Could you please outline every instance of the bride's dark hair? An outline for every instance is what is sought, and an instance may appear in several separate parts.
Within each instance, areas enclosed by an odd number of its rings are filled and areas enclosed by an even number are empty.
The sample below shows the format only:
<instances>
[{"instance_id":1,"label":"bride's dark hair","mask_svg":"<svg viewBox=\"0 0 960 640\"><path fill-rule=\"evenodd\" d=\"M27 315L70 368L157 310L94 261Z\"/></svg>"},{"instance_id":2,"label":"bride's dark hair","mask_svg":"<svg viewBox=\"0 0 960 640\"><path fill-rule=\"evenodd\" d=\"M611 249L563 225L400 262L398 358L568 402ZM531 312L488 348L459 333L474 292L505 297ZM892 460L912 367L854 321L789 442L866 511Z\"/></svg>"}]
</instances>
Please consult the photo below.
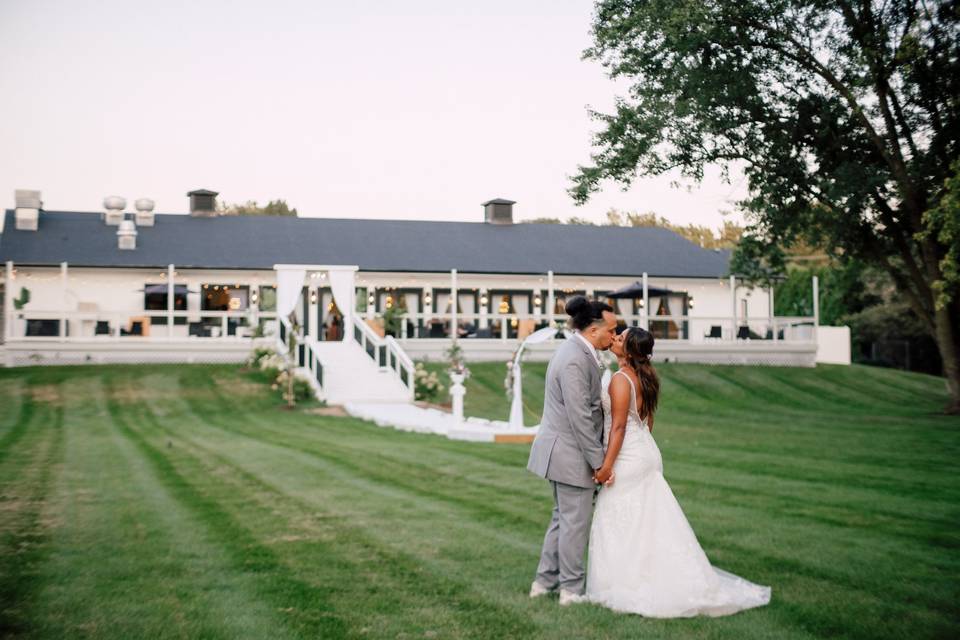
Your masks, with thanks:
<instances>
[{"instance_id":1,"label":"bride's dark hair","mask_svg":"<svg viewBox=\"0 0 960 640\"><path fill-rule=\"evenodd\" d=\"M642 398L642 406L639 411L641 419L652 416L656 410L660 388L660 382L657 374L651 362L651 356L655 340L652 334L640 327L629 327L625 330L624 347L624 356L628 364L637 374L640 385L640 394Z\"/></svg>"}]
</instances>

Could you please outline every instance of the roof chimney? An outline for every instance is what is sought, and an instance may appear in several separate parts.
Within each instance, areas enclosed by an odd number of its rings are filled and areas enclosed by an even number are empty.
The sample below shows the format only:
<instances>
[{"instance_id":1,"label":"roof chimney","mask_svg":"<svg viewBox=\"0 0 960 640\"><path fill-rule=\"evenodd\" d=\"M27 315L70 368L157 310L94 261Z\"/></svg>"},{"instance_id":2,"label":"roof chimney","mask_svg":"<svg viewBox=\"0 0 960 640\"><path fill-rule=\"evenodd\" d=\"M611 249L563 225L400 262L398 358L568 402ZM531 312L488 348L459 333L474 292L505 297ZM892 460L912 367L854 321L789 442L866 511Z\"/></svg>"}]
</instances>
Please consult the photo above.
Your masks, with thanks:
<instances>
[{"instance_id":1,"label":"roof chimney","mask_svg":"<svg viewBox=\"0 0 960 640\"><path fill-rule=\"evenodd\" d=\"M119 196L109 196L104 198L103 205L106 210L103 216L106 224L114 226L120 225L124 218L124 213L123 211L126 206L126 199Z\"/></svg>"},{"instance_id":2,"label":"roof chimney","mask_svg":"<svg viewBox=\"0 0 960 640\"><path fill-rule=\"evenodd\" d=\"M118 239L118 249L125 250L134 250L136 247L136 241L137 231L134 222L128 219L125 219L120 222L117 233Z\"/></svg>"},{"instance_id":3,"label":"roof chimney","mask_svg":"<svg viewBox=\"0 0 960 640\"><path fill-rule=\"evenodd\" d=\"M213 217L217 215L216 210L215 199L219 192L203 189L199 189L187 193L190 199L190 215L196 217Z\"/></svg>"},{"instance_id":4,"label":"roof chimney","mask_svg":"<svg viewBox=\"0 0 960 640\"><path fill-rule=\"evenodd\" d=\"M38 231L38 227L39 211L42 206L42 202L40 198L40 191L36 190L18 190L15 190L15 200L16 204L15 213L15 229L20 230Z\"/></svg>"},{"instance_id":5,"label":"roof chimney","mask_svg":"<svg viewBox=\"0 0 960 640\"><path fill-rule=\"evenodd\" d=\"M496 198L481 204L483 205L485 214L485 222L493 224L513 224L513 216L512 207L516 202L500 198Z\"/></svg>"},{"instance_id":6,"label":"roof chimney","mask_svg":"<svg viewBox=\"0 0 960 640\"><path fill-rule=\"evenodd\" d=\"M137 226L154 226L155 222L155 219L153 211L155 207L155 202L148 198L140 198L135 201L135 207L137 211L135 215L135 221Z\"/></svg>"}]
</instances>

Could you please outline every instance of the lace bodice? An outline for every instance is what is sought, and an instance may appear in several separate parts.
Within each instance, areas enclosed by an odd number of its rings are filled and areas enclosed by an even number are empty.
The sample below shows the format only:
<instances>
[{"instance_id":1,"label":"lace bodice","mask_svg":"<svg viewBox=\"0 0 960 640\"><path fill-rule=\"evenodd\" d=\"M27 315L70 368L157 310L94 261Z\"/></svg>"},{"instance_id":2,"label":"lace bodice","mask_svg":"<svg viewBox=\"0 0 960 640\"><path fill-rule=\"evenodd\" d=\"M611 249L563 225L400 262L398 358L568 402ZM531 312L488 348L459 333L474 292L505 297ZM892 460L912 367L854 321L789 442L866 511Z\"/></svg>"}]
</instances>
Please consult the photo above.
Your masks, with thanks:
<instances>
[{"instance_id":1,"label":"lace bodice","mask_svg":"<svg viewBox=\"0 0 960 640\"><path fill-rule=\"evenodd\" d=\"M612 375L605 375L602 381L602 387L601 400L604 416L604 427L603 440L605 447L609 440L609 436L612 425L612 404L609 392L609 387L614 375L623 375L631 385L631 399L630 406L627 417L626 432L637 431L645 431L649 433L649 428L646 419L640 419L638 411L636 397L637 397L636 388L633 381L627 374L619 370Z\"/></svg>"}]
</instances>

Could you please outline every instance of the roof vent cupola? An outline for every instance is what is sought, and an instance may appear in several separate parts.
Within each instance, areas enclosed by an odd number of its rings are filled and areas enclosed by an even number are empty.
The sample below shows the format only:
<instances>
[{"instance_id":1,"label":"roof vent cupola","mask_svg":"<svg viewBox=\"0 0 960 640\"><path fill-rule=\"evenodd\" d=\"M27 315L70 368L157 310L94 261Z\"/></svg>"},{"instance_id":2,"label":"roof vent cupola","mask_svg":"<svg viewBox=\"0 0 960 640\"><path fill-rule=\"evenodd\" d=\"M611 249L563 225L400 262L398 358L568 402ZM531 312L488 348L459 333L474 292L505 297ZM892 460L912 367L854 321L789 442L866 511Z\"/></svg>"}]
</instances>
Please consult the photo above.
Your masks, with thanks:
<instances>
[{"instance_id":1,"label":"roof vent cupola","mask_svg":"<svg viewBox=\"0 0 960 640\"><path fill-rule=\"evenodd\" d=\"M216 210L216 197L219 193L201 188L187 193L190 199L190 215L196 217L213 217L217 215Z\"/></svg>"},{"instance_id":2,"label":"roof vent cupola","mask_svg":"<svg viewBox=\"0 0 960 640\"><path fill-rule=\"evenodd\" d=\"M39 212L42 206L42 202L40 198L40 191L36 190L21 190L19 189L15 191L15 200L16 204L15 213L15 228L19 230L38 231ZM2 231L2 225L0 225L0 231Z\"/></svg>"},{"instance_id":3,"label":"roof vent cupola","mask_svg":"<svg viewBox=\"0 0 960 640\"><path fill-rule=\"evenodd\" d=\"M103 217L105 224L115 226L120 225L124 218L124 209L126 206L126 199L119 196L109 196L104 198L103 205L106 210Z\"/></svg>"},{"instance_id":4,"label":"roof vent cupola","mask_svg":"<svg viewBox=\"0 0 960 640\"><path fill-rule=\"evenodd\" d=\"M513 224L513 206L516 202L500 198L496 198L483 203L485 218L485 223L498 224Z\"/></svg>"},{"instance_id":5,"label":"roof vent cupola","mask_svg":"<svg viewBox=\"0 0 960 640\"><path fill-rule=\"evenodd\" d=\"M135 201L136 214L135 215L135 221L137 226L154 226L155 222L154 212L155 202L148 198L140 198Z\"/></svg>"}]
</instances>

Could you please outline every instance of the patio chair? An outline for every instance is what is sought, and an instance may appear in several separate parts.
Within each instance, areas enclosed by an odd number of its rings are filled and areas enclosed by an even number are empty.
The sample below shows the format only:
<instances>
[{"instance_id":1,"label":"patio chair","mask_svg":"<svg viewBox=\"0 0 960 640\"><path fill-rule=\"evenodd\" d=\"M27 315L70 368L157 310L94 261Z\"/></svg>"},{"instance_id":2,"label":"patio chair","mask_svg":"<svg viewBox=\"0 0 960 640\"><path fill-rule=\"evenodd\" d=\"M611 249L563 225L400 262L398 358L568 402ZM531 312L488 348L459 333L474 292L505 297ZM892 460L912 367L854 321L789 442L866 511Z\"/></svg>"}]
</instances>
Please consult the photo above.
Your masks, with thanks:
<instances>
[{"instance_id":1,"label":"patio chair","mask_svg":"<svg viewBox=\"0 0 960 640\"><path fill-rule=\"evenodd\" d=\"M704 335L705 339L718 340L722 339L722 327L718 325L711 325L709 332Z\"/></svg>"},{"instance_id":2,"label":"patio chair","mask_svg":"<svg viewBox=\"0 0 960 640\"><path fill-rule=\"evenodd\" d=\"M94 335L110 335L111 331L109 321L101 320L97 320L95 327Z\"/></svg>"},{"instance_id":3,"label":"patio chair","mask_svg":"<svg viewBox=\"0 0 960 640\"><path fill-rule=\"evenodd\" d=\"M203 322L190 322L188 325L188 335L193 336L204 337L208 337L209 333Z\"/></svg>"},{"instance_id":4,"label":"patio chair","mask_svg":"<svg viewBox=\"0 0 960 640\"><path fill-rule=\"evenodd\" d=\"M749 326L744 325L738 328L737 337L738 340L749 340L751 337Z\"/></svg>"}]
</instances>

